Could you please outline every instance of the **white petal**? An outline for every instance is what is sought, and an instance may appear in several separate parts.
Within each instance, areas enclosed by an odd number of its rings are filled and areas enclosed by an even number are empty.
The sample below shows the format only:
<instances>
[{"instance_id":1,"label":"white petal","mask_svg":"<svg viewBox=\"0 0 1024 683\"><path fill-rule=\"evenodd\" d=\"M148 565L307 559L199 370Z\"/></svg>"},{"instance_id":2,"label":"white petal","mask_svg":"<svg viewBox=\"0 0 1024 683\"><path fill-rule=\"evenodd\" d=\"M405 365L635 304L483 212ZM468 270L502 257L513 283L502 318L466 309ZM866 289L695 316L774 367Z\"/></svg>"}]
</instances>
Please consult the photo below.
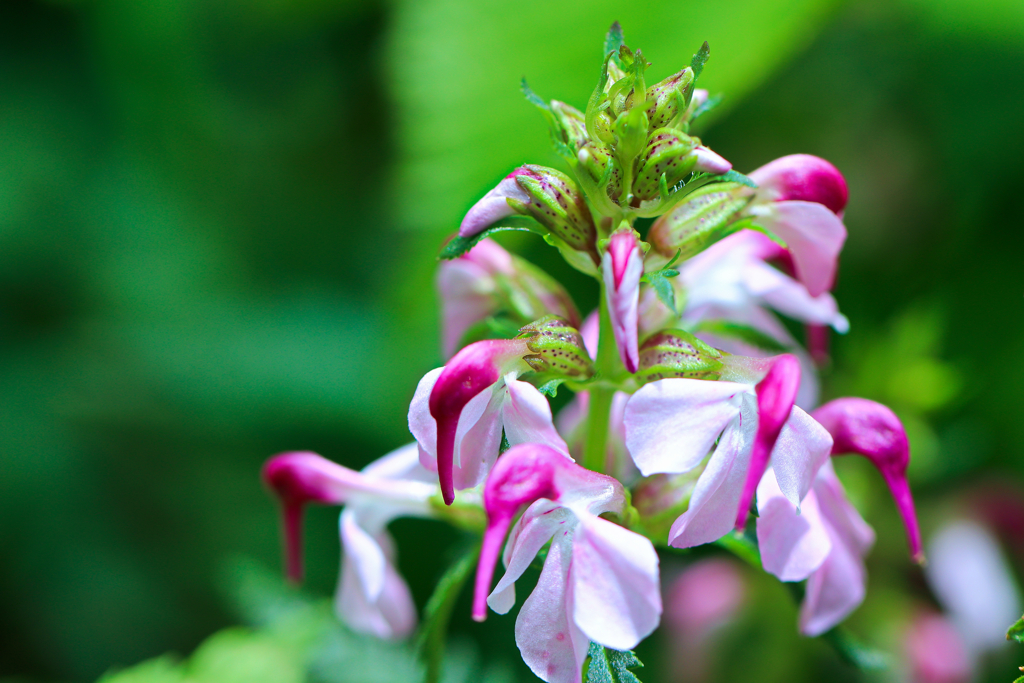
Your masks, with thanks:
<instances>
[{"instance_id":1,"label":"white petal","mask_svg":"<svg viewBox=\"0 0 1024 683\"><path fill-rule=\"evenodd\" d=\"M539 443L544 444L568 454L568 447L555 428L547 399L531 384L513 379L506 378L507 400L503 403L502 416L506 437L511 445L522 443Z\"/></svg>"},{"instance_id":2,"label":"white petal","mask_svg":"<svg viewBox=\"0 0 1024 683\"><path fill-rule=\"evenodd\" d=\"M800 581L806 578L824 562L832 547L828 532L821 518L816 497L813 491L802 500L800 511L782 494L773 471L769 469L758 486L757 493L757 503L759 514L757 521L757 536L764 570L784 581Z\"/></svg>"},{"instance_id":3,"label":"white petal","mask_svg":"<svg viewBox=\"0 0 1024 683\"><path fill-rule=\"evenodd\" d=\"M797 275L812 296L817 296L832 288L836 273L838 256L848 234L840 218L822 204L812 202L789 200L775 203L756 221L776 234L786 242L792 256Z\"/></svg>"},{"instance_id":4,"label":"white petal","mask_svg":"<svg viewBox=\"0 0 1024 683\"><path fill-rule=\"evenodd\" d=\"M817 636L837 625L862 602L866 591L866 570L859 555L853 552L839 539L832 535L832 550L819 569L812 574L807 581L804 600L800 612L800 632L808 636Z\"/></svg>"},{"instance_id":5,"label":"white petal","mask_svg":"<svg viewBox=\"0 0 1024 683\"><path fill-rule=\"evenodd\" d=\"M644 476L660 473L679 473L691 470L704 459L722 431L739 412L737 397L750 391L747 385L721 381L672 378L653 382L644 386L631 397L626 405L624 417L625 441L632 458Z\"/></svg>"},{"instance_id":6,"label":"white petal","mask_svg":"<svg viewBox=\"0 0 1024 683\"><path fill-rule=\"evenodd\" d=\"M444 368L440 367L430 371L419 382L410 405L408 416L408 425L411 433L419 445L421 454L421 464L428 469L436 472L436 447L437 437L436 422L429 410L429 400L432 390Z\"/></svg>"},{"instance_id":7,"label":"white petal","mask_svg":"<svg viewBox=\"0 0 1024 683\"><path fill-rule=\"evenodd\" d=\"M514 583L529 566L542 547L560 530L572 530L577 522L573 514L556 503L544 498L533 503L524 513L513 528L505 549L504 560L507 570L489 596L487 601L492 610L500 614L507 613L515 603Z\"/></svg>"},{"instance_id":8,"label":"white petal","mask_svg":"<svg viewBox=\"0 0 1024 683\"><path fill-rule=\"evenodd\" d=\"M590 640L617 650L632 649L658 626L662 609L657 554L649 540L618 525L595 516L581 516L573 546L573 562L569 575L574 587L574 619L578 627Z\"/></svg>"},{"instance_id":9,"label":"white petal","mask_svg":"<svg viewBox=\"0 0 1024 683\"><path fill-rule=\"evenodd\" d=\"M800 408L794 406L789 418L783 427L771 455L771 461L781 492L797 507L810 490L819 469L828 460L833 443L832 437L823 427Z\"/></svg>"}]
</instances>

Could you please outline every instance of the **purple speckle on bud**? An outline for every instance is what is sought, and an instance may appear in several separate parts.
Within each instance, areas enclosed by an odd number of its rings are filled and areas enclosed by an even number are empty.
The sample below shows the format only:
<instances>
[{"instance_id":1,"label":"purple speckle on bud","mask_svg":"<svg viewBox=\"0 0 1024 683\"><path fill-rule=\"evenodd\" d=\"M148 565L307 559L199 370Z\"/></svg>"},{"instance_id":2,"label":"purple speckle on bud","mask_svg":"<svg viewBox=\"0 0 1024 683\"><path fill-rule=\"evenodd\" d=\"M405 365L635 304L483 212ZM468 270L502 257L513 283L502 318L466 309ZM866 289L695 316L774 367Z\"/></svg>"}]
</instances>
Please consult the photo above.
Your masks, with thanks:
<instances>
[{"instance_id":1,"label":"purple speckle on bud","mask_svg":"<svg viewBox=\"0 0 1024 683\"><path fill-rule=\"evenodd\" d=\"M848 187L842 174L828 161L812 155L798 154L779 158L752 172L749 176L772 201L783 201L794 200L820 203L839 216L848 202Z\"/></svg>"},{"instance_id":2,"label":"purple speckle on bud","mask_svg":"<svg viewBox=\"0 0 1024 683\"><path fill-rule=\"evenodd\" d=\"M849 454L859 454L870 460L881 473L891 491L907 532L911 553L915 561L924 562L919 529L912 496L906 476L910 456L909 445L904 427L898 417L887 406L862 398L839 398L820 407L811 414L833 437L832 455Z\"/></svg>"},{"instance_id":3,"label":"purple speckle on bud","mask_svg":"<svg viewBox=\"0 0 1024 683\"><path fill-rule=\"evenodd\" d=\"M737 512L736 528L741 529L745 526L748 511L758 484L763 476L776 441L793 408L800 382L800 366L797 358L789 353L775 357L766 375L756 386L758 414L758 423L747 476Z\"/></svg>"}]
</instances>

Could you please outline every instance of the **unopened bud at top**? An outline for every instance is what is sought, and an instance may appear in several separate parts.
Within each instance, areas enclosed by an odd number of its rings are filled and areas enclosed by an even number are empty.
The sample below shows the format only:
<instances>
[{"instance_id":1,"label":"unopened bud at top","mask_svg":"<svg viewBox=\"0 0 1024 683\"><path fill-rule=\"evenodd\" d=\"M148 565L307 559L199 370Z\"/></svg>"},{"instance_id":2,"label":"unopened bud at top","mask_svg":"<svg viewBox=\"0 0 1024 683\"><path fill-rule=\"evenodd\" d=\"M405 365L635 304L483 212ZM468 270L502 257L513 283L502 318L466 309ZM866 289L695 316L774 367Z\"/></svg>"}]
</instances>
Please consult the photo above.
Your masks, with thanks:
<instances>
[{"instance_id":1,"label":"unopened bud at top","mask_svg":"<svg viewBox=\"0 0 1024 683\"><path fill-rule=\"evenodd\" d=\"M597 264L596 239L596 229L583 195L572 179L557 170L535 165L528 165L522 168L529 172L516 176L515 181L527 196L527 201L509 197L508 203L515 211L534 218L573 249L591 254Z\"/></svg>"},{"instance_id":2,"label":"unopened bud at top","mask_svg":"<svg viewBox=\"0 0 1024 683\"><path fill-rule=\"evenodd\" d=\"M649 231L647 240L662 256L671 257L678 252L683 260L695 255L719 239L727 235L729 226L736 220L740 213L751 201L751 191L737 183L716 183L697 190L688 195L685 201L668 213L657 219Z\"/></svg>"},{"instance_id":3,"label":"unopened bud at top","mask_svg":"<svg viewBox=\"0 0 1024 683\"><path fill-rule=\"evenodd\" d=\"M642 384L668 378L681 378L715 380L720 378L724 366L723 359L725 355L689 333L679 329L672 329L659 332L646 339L639 349L639 369L636 375Z\"/></svg>"},{"instance_id":4,"label":"unopened bud at top","mask_svg":"<svg viewBox=\"0 0 1024 683\"><path fill-rule=\"evenodd\" d=\"M562 132L564 142L574 151L579 150L588 140L584 114L568 104L555 100L550 103L551 110Z\"/></svg>"},{"instance_id":5,"label":"unopened bud at top","mask_svg":"<svg viewBox=\"0 0 1024 683\"><path fill-rule=\"evenodd\" d=\"M671 126L685 109L688 96L692 93L694 81L694 75L690 66L648 88L646 92L646 111L651 129L657 129ZM627 99L627 107L632 103L632 94Z\"/></svg>"},{"instance_id":6,"label":"unopened bud at top","mask_svg":"<svg viewBox=\"0 0 1024 683\"><path fill-rule=\"evenodd\" d=\"M564 377L576 379L587 379L594 374L594 364L587 351L579 331L564 320L554 316L548 316L522 327L517 338L526 342L529 354L523 356L523 360L536 372L549 373Z\"/></svg>"},{"instance_id":7,"label":"unopened bud at top","mask_svg":"<svg viewBox=\"0 0 1024 683\"><path fill-rule=\"evenodd\" d=\"M580 172L585 174L597 185L599 190L603 189L608 198L617 203L622 194L622 171L609 148L597 145L592 142L588 142L579 149L577 156Z\"/></svg>"},{"instance_id":8,"label":"unopened bud at top","mask_svg":"<svg viewBox=\"0 0 1024 683\"><path fill-rule=\"evenodd\" d=\"M661 179L664 175L667 187L671 187L688 176L692 172L706 172L716 174L722 174L731 170L731 164L726 160L705 147L699 146L699 141L675 130L663 128L651 133L648 143L641 155L639 168L632 192L639 200L649 200L659 195Z\"/></svg>"}]
</instances>

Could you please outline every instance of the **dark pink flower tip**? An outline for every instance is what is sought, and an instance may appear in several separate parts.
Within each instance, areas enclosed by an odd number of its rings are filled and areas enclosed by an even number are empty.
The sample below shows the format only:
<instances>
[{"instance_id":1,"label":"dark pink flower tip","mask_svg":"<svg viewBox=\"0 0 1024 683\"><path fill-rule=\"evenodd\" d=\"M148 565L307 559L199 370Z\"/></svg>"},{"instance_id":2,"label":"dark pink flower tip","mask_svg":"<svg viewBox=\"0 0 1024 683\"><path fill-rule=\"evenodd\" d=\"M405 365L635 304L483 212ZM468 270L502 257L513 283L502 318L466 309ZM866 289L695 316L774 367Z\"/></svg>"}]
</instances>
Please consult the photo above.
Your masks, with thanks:
<instances>
[{"instance_id":1,"label":"dark pink flower tip","mask_svg":"<svg viewBox=\"0 0 1024 683\"><path fill-rule=\"evenodd\" d=\"M736 528L741 530L745 527L747 515L759 482L767 468L771 453L780 433L792 410L800 383L800 367L798 359L790 354L784 354L774 358L766 375L756 386L758 414L758 423L748 471L737 512Z\"/></svg>"},{"instance_id":2,"label":"dark pink flower tip","mask_svg":"<svg viewBox=\"0 0 1024 683\"><path fill-rule=\"evenodd\" d=\"M476 577L472 616L475 620L482 621L486 618L487 600L493 576L505 537L518 511L542 498L556 500L560 494L555 480L557 469L570 462L563 453L542 444L528 443L513 446L497 461L486 482L483 494L484 507L488 517L488 524L484 536Z\"/></svg>"},{"instance_id":3,"label":"dark pink flower tip","mask_svg":"<svg viewBox=\"0 0 1024 683\"><path fill-rule=\"evenodd\" d=\"M859 454L870 460L880 472L890 489L905 526L913 559L921 564L924 560L919 528L912 496L906 474L910 458L909 445L904 427L898 417L886 406L866 399L850 397L833 400L815 410L812 415L833 437L832 455Z\"/></svg>"},{"instance_id":4,"label":"dark pink flower tip","mask_svg":"<svg viewBox=\"0 0 1024 683\"><path fill-rule=\"evenodd\" d=\"M436 450L439 481L444 501L449 505L454 501L453 466L455 440L459 418L467 403L500 379L503 373L503 366L513 357L522 355L525 351L525 342L514 340L484 340L465 347L451 359L437 379L429 398L429 409L437 424L437 439Z\"/></svg>"},{"instance_id":5,"label":"dark pink flower tip","mask_svg":"<svg viewBox=\"0 0 1024 683\"><path fill-rule=\"evenodd\" d=\"M325 471L341 467L312 452L291 452L277 455L268 460L262 471L262 477L267 486L275 493L282 503L286 565L286 574L290 581L300 582L303 576L302 523L305 506L312 502L334 504L342 502L337 494L326 484Z\"/></svg>"},{"instance_id":6,"label":"dark pink flower tip","mask_svg":"<svg viewBox=\"0 0 1024 683\"><path fill-rule=\"evenodd\" d=\"M613 233L609 239L608 252L611 257L613 276L616 289L621 287L631 253L640 246L638 240L632 229L625 229Z\"/></svg>"},{"instance_id":7,"label":"dark pink flower tip","mask_svg":"<svg viewBox=\"0 0 1024 683\"><path fill-rule=\"evenodd\" d=\"M779 158L752 172L749 177L774 201L796 200L820 203L839 216L848 202L848 187L842 174L829 162L816 156L801 154L796 154Z\"/></svg>"}]
</instances>

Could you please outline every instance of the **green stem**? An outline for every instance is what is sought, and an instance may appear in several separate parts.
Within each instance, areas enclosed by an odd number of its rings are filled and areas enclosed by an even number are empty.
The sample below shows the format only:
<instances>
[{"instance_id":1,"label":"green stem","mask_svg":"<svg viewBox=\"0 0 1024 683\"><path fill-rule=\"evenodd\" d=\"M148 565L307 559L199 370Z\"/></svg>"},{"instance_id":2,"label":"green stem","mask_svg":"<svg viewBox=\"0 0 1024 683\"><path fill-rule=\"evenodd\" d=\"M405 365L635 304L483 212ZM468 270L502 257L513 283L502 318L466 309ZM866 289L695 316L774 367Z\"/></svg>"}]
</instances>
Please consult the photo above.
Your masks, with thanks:
<instances>
[{"instance_id":1,"label":"green stem","mask_svg":"<svg viewBox=\"0 0 1024 683\"><path fill-rule=\"evenodd\" d=\"M583 460L584 468L603 473L605 469L610 411L615 389L602 382L594 386L589 392L589 402ZM602 281L599 305L600 335L596 366L597 372L601 378L607 380L615 375L620 362L610 318L608 313L605 288Z\"/></svg>"},{"instance_id":2,"label":"green stem","mask_svg":"<svg viewBox=\"0 0 1024 683\"><path fill-rule=\"evenodd\" d=\"M437 683L441 679L448 626L452 611L463 587L476 565L480 550L480 544L475 544L472 548L450 567L442 577L426 606L419 641L419 649L426 666L424 682L429 683Z\"/></svg>"}]
</instances>

